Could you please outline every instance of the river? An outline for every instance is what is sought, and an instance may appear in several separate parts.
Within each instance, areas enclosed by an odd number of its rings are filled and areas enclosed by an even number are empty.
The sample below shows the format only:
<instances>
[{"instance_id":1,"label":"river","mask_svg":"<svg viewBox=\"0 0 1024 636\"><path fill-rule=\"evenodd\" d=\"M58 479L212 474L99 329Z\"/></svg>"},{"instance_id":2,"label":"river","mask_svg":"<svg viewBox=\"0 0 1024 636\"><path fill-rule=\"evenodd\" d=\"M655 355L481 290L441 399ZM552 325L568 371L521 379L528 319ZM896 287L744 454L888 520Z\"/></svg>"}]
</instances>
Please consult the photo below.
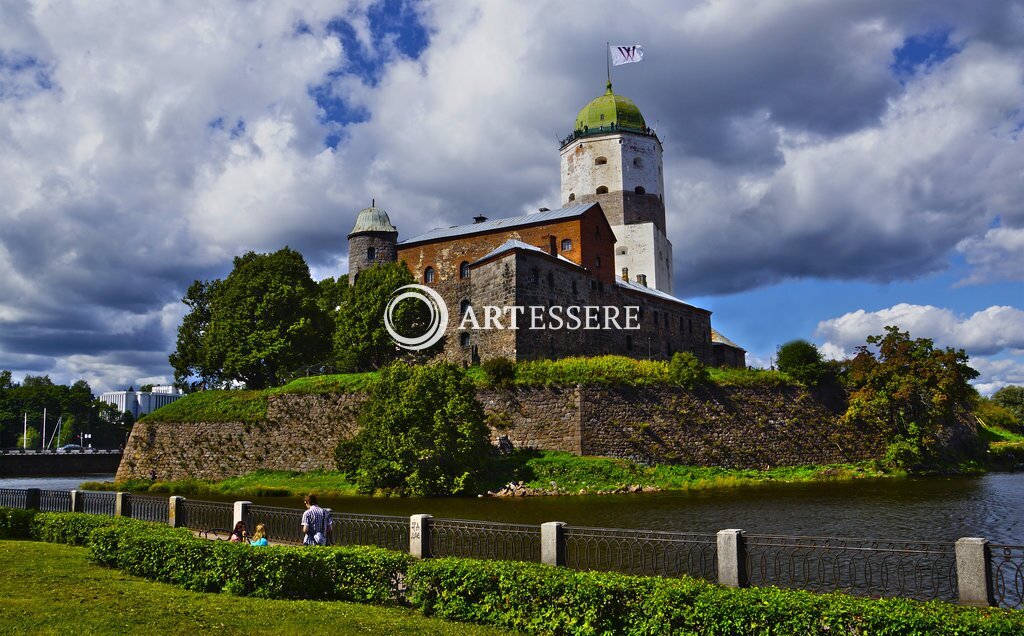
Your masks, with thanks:
<instances>
[{"instance_id":1,"label":"river","mask_svg":"<svg viewBox=\"0 0 1024 636\"><path fill-rule=\"evenodd\" d=\"M1024 473L993 473L979 476L934 477L914 479L888 479L827 483L780 484L711 490L624 495L513 498L400 499L355 497L325 498L322 503L338 512L402 515L428 513L438 517L476 519L532 524L560 520L572 525L703 532L736 527L750 532L768 534L950 541L967 536L983 537L997 543L1024 544ZM80 481L112 479L111 475L73 477L0 479L0 487L71 489ZM302 508L299 498L268 497L251 499L258 504ZM203 496L196 498L228 500L232 498Z\"/></svg>"}]
</instances>

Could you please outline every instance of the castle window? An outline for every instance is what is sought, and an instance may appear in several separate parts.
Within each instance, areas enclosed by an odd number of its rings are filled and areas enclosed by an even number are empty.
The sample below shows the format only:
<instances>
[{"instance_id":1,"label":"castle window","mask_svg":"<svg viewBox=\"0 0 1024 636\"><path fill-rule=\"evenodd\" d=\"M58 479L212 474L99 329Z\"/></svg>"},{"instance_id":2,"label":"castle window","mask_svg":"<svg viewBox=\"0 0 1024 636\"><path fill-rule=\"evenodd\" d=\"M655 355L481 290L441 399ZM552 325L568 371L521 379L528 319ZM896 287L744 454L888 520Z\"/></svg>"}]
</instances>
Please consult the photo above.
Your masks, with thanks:
<instances>
[{"instance_id":1,"label":"castle window","mask_svg":"<svg viewBox=\"0 0 1024 636\"><path fill-rule=\"evenodd\" d=\"M538 284L540 280L539 271L536 267L531 270L531 282L534 284Z\"/></svg>"},{"instance_id":2,"label":"castle window","mask_svg":"<svg viewBox=\"0 0 1024 636\"><path fill-rule=\"evenodd\" d=\"M375 247L368 247L367 250L367 255L366 257L368 261L372 261L376 259L376 251Z\"/></svg>"},{"instance_id":3,"label":"castle window","mask_svg":"<svg viewBox=\"0 0 1024 636\"><path fill-rule=\"evenodd\" d=\"M424 271L423 278L424 282L428 284L433 283L435 279L435 272L433 268L428 266Z\"/></svg>"},{"instance_id":4,"label":"castle window","mask_svg":"<svg viewBox=\"0 0 1024 636\"><path fill-rule=\"evenodd\" d=\"M568 198L568 201L574 201L575 199L575 194L571 192Z\"/></svg>"},{"instance_id":5,"label":"castle window","mask_svg":"<svg viewBox=\"0 0 1024 636\"><path fill-rule=\"evenodd\" d=\"M642 158L638 157L637 157L633 159L633 166L638 169L644 168L643 167L643 162Z\"/></svg>"},{"instance_id":6,"label":"castle window","mask_svg":"<svg viewBox=\"0 0 1024 636\"><path fill-rule=\"evenodd\" d=\"M637 186L634 190L635 193L641 195L646 194L646 192L645 188L641 186Z\"/></svg>"},{"instance_id":7,"label":"castle window","mask_svg":"<svg viewBox=\"0 0 1024 636\"><path fill-rule=\"evenodd\" d=\"M463 347L470 347L470 334L467 332L461 332L460 335L460 345Z\"/></svg>"},{"instance_id":8,"label":"castle window","mask_svg":"<svg viewBox=\"0 0 1024 636\"><path fill-rule=\"evenodd\" d=\"M470 306L470 301L467 299L463 299L460 303L460 315L465 316L469 312Z\"/></svg>"},{"instance_id":9,"label":"castle window","mask_svg":"<svg viewBox=\"0 0 1024 636\"><path fill-rule=\"evenodd\" d=\"M567 238L566 239L562 239L561 244L561 251L570 251L572 248L572 240Z\"/></svg>"},{"instance_id":10,"label":"castle window","mask_svg":"<svg viewBox=\"0 0 1024 636\"><path fill-rule=\"evenodd\" d=\"M468 278L470 274L470 269L468 261L463 261L459 267L459 277L462 279Z\"/></svg>"},{"instance_id":11,"label":"castle window","mask_svg":"<svg viewBox=\"0 0 1024 636\"><path fill-rule=\"evenodd\" d=\"M607 158L602 156L595 158L595 165L603 165L607 164Z\"/></svg>"},{"instance_id":12,"label":"castle window","mask_svg":"<svg viewBox=\"0 0 1024 636\"><path fill-rule=\"evenodd\" d=\"M618 255L623 255L627 254L627 248L625 247L619 247L621 248L617 248L616 253Z\"/></svg>"},{"instance_id":13,"label":"castle window","mask_svg":"<svg viewBox=\"0 0 1024 636\"><path fill-rule=\"evenodd\" d=\"M653 322L655 326L658 326L659 322L659 318L658 313L656 310L654 313L653 311Z\"/></svg>"},{"instance_id":14,"label":"castle window","mask_svg":"<svg viewBox=\"0 0 1024 636\"><path fill-rule=\"evenodd\" d=\"M599 186L596 190L596 194L607 194L609 190L607 186Z\"/></svg>"}]
</instances>

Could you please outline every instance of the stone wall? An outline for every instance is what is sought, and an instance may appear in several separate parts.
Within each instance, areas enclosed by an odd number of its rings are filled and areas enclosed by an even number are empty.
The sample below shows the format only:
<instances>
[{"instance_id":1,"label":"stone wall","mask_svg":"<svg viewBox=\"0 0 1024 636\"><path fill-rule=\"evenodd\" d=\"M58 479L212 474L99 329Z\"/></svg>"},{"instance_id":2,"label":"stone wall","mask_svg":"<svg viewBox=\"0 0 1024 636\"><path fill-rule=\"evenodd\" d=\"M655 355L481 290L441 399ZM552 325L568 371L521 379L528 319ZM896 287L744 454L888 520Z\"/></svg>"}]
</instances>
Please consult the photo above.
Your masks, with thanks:
<instances>
[{"instance_id":1,"label":"stone wall","mask_svg":"<svg viewBox=\"0 0 1024 636\"><path fill-rule=\"evenodd\" d=\"M850 429L839 426L835 400L796 388L707 388L688 392L675 387L633 388L621 386L485 390L478 393L492 431L492 441L506 435L515 447L565 451L579 454L628 458L640 461L744 468L845 462L882 456L888 432L872 429ZM315 395L270 395L267 420L257 423L136 423L117 474L117 479L148 478L152 469L160 480L189 478L219 479L263 469L301 471L335 468L333 452L338 441L355 434L357 409L365 398L364 394ZM975 433L968 421L945 437L953 444L969 443Z\"/></svg>"}]
</instances>

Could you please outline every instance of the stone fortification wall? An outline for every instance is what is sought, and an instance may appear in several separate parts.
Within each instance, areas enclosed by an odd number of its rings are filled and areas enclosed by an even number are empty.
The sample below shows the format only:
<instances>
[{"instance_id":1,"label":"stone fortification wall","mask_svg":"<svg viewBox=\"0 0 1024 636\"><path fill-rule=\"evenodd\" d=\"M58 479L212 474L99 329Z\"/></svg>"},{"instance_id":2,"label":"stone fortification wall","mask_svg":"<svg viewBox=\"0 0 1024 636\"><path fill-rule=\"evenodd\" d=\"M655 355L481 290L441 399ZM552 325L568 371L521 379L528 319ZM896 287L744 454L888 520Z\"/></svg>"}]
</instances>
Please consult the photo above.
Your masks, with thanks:
<instances>
[{"instance_id":1,"label":"stone fortification wall","mask_svg":"<svg viewBox=\"0 0 1024 636\"><path fill-rule=\"evenodd\" d=\"M648 388L612 387L578 387L487 390L477 394L486 411L493 441L505 435L515 447L565 451L580 454L628 458L645 462L665 462L745 468L842 462L879 457L885 452L886 430L841 428L835 407L800 388L709 387L690 392L669 386ZM335 468L333 451L338 441L355 434L357 410L366 396L359 394L321 395L270 395L267 420L256 423L138 423L133 430L117 475L118 480L149 477L152 470L160 480L189 478L219 479L263 469L301 471ZM964 440L972 438L966 424L950 438Z\"/></svg>"}]
</instances>

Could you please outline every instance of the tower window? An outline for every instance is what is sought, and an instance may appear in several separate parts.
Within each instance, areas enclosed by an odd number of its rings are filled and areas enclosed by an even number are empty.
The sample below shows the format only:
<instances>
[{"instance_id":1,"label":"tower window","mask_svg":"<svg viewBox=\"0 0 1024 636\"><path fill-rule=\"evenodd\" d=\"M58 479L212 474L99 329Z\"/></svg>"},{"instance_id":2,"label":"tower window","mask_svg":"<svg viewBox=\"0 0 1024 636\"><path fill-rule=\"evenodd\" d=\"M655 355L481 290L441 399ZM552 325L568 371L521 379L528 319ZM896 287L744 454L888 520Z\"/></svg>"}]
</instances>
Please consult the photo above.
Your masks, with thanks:
<instances>
[{"instance_id":1,"label":"tower window","mask_svg":"<svg viewBox=\"0 0 1024 636\"><path fill-rule=\"evenodd\" d=\"M637 186L634 190L635 193L641 195L646 194L646 192L645 188L641 186Z\"/></svg>"},{"instance_id":2,"label":"tower window","mask_svg":"<svg viewBox=\"0 0 1024 636\"><path fill-rule=\"evenodd\" d=\"M561 251L570 251L572 248L572 240L567 238L566 239L562 239L561 244Z\"/></svg>"},{"instance_id":3,"label":"tower window","mask_svg":"<svg viewBox=\"0 0 1024 636\"><path fill-rule=\"evenodd\" d=\"M574 201L575 199L575 194L571 192L568 198L568 201Z\"/></svg>"},{"instance_id":4,"label":"tower window","mask_svg":"<svg viewBox=\"0 0 1024 636\"><path fill-rule=\"evenodd\" d=\"M609 191L607 186L599 186L596 190L596 194L605 194Z\"/></svg>"},{"instance_id":5,"label":"tower window","mask_svg":"<svg viewBox=\"0 0 1024 636\"><path fill-rule=\"evenodd\" d=\"M423 278L424 282L428 284L433 283L435 279L435 272L433 268L428 266L424 271Z\"/></svg>"},{"instance_id":6,"label":"tower window","mask_svg":"<svg viewBox=\"0 0 1024 636\"><path fill-rule=\"evenodd\" d=\"M642 158L638 157L637 157L633 159L633 166L638 169L644 168L643 167L643 162Z\"/></svg>"},{"instance_id":7,"label":"tower window","mask_svg":"<svg viewBox=\"0 0 1024 636\"><path fill-rule=\"evenodd\" d=\"M618 255L626 255L627 253L627 248L625 247L619 247L621 248L617 248L616 253Z\"/></svg>"},{"instance_id":8,"label":"tower window","mask_svg":"<svg viewBox=\"0 0 1024 636\"><path fill-rule=\"evenodd\" d=\"M470 274L470 269L468 261L463 261L459 267L459 277L462 279L468 278Z\"/></svg>"},{"instance_id":9,"label":"tower window","mask_svg":"<svg viewBox=\"0 0 1024 636\"><path fill-rule=\"evenodd\" d=\"M470 347L470 334L467 332L462 332L460 335L460 345L463 347Z\"/></svg>"},{"instance_id":10,"label":"tower window","mask_svg":"<svg viewBox=\"0 0 1024 636\"><path fill-rule=\"evenodd\" d=\"M372 261L376 259L376 251L375 247L368 247L367 250L366 257L368 261Z\"/></svg>"},{"instance_id":11,"label":"tower window","mask_svg":"<svg viewBox=\"0 0 1024 636\"><path fill-rule=\"evenodd\" d=\"M607 158L603 156L600 156L595 159L595 165L603 165L607 164Z\"/></svg>"},{"instance_id":12,"label":"tower window","mask_svg":"<svg viewBox=\"0 0 1024 636\"><path fill-rule=\"evenodd\" d=\"M465 316L469 312L470 306L470 301L467 299L463 299L460 303L460 315Z\"/></svg>"}]
</instances>

